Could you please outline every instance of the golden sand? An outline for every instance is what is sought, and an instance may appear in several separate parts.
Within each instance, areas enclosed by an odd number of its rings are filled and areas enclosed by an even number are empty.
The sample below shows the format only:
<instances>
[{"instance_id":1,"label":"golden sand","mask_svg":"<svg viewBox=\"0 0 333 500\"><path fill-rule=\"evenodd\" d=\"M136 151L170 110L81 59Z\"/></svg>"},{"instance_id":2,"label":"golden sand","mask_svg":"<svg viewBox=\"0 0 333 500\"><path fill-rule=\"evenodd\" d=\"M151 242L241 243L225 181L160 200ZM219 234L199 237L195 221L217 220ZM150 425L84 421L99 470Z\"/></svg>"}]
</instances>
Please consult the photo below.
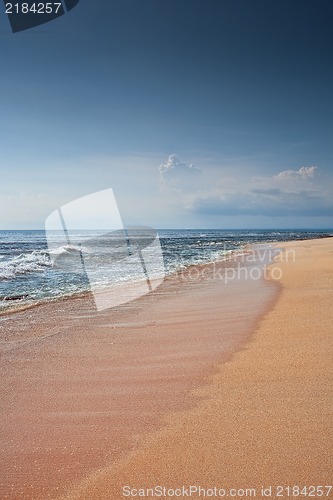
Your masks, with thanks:
<instances>
[{"instance_id":1,"label":"golden sand","mask_svg":"<svg viewBox=\"0 0 333 500\"><path fill-rule=\"evenodd\" d=\"M286 258L271 267L271 272L277 274L281 271L282 292L273 310L262 319L251 341L228 362L221 364L217 373L211 377L210 384L195 391L202 399L195 409L176 413L171 416L165 429L149 436L144 445L116 466L111 466L92 475L67 497L73 500L124 499L122 487L127 486L138 489L160 485L171 488L193 485L209 488L241 489L255 488L257 498L261 496L261 488L272 486L271 498L287 497L287 487L328 485L332 483L333 462L332 457L332 399L333 365L332 361L333 333L333 238L308 241L290 242L282 245L288 253ZM333 498L333 490L327 497L328 489L323 489L325 498ZM191 498L199 498L199 494L193 494Z\"/></svg>"},{"instance_id":2,"label":"golden sand","mask_svg":"<svg viewBox=\"0 0 333 500\"><path fill-rule=\"evenodd\" d=\"M87 297L42 305L1 319L1 404L0 499L41 500L63 498L70 500L114 500L126 498L124 493L149 487L186 488L190 486L223 490L237 498L244 498L246 489L255 489L256 497L261 497L261 488L272 486L271 498L292 496L293 490L276 490L280 487L329 485L332 480L332 428L333 238L280 244L286 249L281 259L270 268L272 280L264 282L239 280L225 286L218 277L212 280L212 266L205 266L195 280L173 276L154 292L133 302L96 315ZM192 491L192 498L204 498L196 494Z\"/></svg>"},{"instance_id":3,"label":"golden sand","mask_svg":"<svg viewBox=\"0 0 333 500\"><path fill-rule=\"evenodd\" d=\"M230 358L249 337L255 324L276 297L276 286L267 282L239 279L224 284L222 277L226 266L232 270L234 262L191 268L182 274L171 276L155 291L134 301L97 313L89 296L48 303L1 318L0 409L0 499L46 500L58 498L98 470L121 461L132 451L141 449L143 437L165 427L165 416L195 406L197 399L190 391L206 382L206 377L212 374L221 360Z\"/></svg>"}]
</instances>

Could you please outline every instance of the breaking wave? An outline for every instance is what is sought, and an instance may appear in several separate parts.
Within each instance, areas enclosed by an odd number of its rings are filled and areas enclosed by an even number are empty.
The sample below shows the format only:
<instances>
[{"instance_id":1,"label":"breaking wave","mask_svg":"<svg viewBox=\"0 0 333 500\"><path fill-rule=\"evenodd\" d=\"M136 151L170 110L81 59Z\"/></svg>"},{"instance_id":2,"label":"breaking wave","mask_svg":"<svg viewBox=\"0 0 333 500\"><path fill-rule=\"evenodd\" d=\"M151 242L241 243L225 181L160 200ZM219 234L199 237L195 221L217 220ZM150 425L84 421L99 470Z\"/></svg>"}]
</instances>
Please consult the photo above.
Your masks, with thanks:
<instances>
[{"instance_id":1,"label":"breaking wave","mask_svg":"<svg viewBox=\"0 0 333 500\"><path fill-rule=\"evenodd\" d=\"M5 261L0 258L0 281L14 279L18 276L22 276L27 274L43 272L53 266L52 259L62 255L67 255L79 249L72 245L67 245L69 246L60 247L50 251L42 250L21 254Z\"/></svg>"}]
</instances>

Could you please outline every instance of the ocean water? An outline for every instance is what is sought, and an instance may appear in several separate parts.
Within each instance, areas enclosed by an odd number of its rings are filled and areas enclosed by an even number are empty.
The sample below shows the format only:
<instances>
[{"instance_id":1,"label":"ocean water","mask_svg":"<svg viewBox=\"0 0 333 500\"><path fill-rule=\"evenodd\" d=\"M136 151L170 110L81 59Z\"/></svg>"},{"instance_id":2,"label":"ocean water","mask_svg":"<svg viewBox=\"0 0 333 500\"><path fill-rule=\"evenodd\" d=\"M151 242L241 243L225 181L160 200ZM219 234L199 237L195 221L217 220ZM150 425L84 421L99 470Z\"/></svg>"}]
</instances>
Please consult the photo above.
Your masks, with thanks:
<instances>
[{"instance_id":1,"label":"ocean water","mask_svg":"<svg viewBox=\"0 0 333 500\"><path fill-rule=\"evenodd\" d=\"M226 259L233 252L241 252L246 244L307 239L329 236L333 236L333 232L316 230L158 230L158 240L154 231L131 235L120 232L105 235L101 232L92 231L78 232L75 237L78 241L64 242L55 232L46 239L45 231L0 231L0 313L4 313L22 306L73 295L91 290L92 280L95 288L108 286L112 282L128 282L139 278L138 262L142 272L141 263L150 261L145 270L150 278L164 273L169 274L189 266ZM135 259L136 249L143 250ZM82 268L83 258L85 263L85 273Z\"/></svg>"}]
</instances>

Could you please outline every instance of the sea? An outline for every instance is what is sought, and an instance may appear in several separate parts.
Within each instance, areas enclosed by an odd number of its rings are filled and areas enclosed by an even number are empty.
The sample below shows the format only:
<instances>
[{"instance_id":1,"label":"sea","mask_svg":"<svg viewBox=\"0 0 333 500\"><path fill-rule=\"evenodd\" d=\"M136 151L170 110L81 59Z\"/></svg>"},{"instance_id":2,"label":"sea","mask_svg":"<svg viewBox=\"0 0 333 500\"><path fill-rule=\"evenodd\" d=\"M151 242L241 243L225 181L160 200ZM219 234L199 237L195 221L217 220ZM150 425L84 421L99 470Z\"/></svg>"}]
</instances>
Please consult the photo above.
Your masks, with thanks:
<instances>
[{"instance_id":1,"label":"sea","mask_svg":"<svg viewBox=\"0 0 333 500\"><path fill-rule=\"evenodd\" d=\"M140 278L142 273L149 278L168 275L191 266L228 259L230 255L243 251L246 245L258 243L271 243L282 241L300 240L333 236L333 231L315 230L237 230L205 229L159 230L142 229L130 231L109 233L94 231L78 231L66 241L55 230L53 234L47 234L42 230L10 230L0 231L0 315L44 302L89 292L93 286L94 290L108 286L112 283L129 282Z\"/></svg>"}]
</instances>

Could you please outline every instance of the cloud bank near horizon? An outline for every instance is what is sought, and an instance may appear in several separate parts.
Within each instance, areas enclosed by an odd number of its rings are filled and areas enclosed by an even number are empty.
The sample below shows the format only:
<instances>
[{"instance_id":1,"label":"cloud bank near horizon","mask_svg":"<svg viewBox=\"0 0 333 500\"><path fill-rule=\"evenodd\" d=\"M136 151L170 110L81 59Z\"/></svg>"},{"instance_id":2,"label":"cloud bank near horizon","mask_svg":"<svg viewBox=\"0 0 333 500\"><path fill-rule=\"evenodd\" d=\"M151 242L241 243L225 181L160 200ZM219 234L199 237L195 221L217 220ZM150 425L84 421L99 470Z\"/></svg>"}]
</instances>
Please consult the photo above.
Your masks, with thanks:
<instances>
[{"instance_id":1,"label":"cloud bank near horizon","mask_svg":"<svg viewBox=\"0 0 333 500\"><path fill-rule=\"evenodd\" d=\"M268 176L254 177L244 172L235 171L231 174L229 169L201 169L183 161L176 155L171 155L166 162L159 166L163 190L171 199L178 206L191 213L206 216L250 216L289 217L294 216L329 217L333 216L333 201L332 197L333 187L332 179L328 183L320 178L320 169L316 166L302 166L298 169L281 170L274 175ZM198 171L201 175L198 180Z\"/></svg>"}]
</instances>

